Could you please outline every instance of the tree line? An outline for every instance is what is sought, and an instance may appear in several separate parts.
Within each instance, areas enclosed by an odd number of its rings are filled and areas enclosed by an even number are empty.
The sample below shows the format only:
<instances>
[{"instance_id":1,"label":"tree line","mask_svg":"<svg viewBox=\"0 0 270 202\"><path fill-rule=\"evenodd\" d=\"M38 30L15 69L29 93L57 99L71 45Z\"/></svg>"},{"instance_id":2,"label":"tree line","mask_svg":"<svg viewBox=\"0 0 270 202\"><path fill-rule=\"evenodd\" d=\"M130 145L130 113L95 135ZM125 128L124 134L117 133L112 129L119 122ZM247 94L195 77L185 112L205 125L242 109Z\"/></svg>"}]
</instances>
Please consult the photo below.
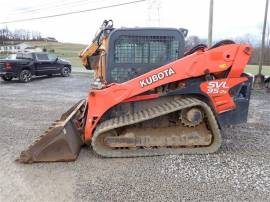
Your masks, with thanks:
<instances>
[{"instance_id":1,"label":"tree line","mask_svg":"<svg viewBox=\"0 0 270 202\"><path fill-rule=\"evenodd\" d=\"M2 45L7 41L23 41L38 40L42 40L42 37L40 32L39 31L35 31L23 29L16 29L13 31L12 31L6 27L1 29L0 30L0 45Z\"/></svg>"}]
</instances>

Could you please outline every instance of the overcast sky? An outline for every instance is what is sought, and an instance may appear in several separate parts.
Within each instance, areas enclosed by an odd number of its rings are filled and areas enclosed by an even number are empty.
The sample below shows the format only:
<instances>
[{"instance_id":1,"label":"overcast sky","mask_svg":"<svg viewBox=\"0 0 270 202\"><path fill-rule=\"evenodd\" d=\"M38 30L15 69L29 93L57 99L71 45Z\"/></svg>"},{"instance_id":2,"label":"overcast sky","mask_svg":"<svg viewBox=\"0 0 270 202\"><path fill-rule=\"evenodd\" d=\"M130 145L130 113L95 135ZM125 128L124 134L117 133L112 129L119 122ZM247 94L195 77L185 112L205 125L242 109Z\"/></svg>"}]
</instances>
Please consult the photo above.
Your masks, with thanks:
<instances>
[{"instance_id":1,"label":"overcast sky","mask_svg":"<svg viewBox=\"0 0 270 202\"><path fill-rule=\"evenodd\" d=\"M12 30L19 28L40 31L43 36L51 36L63 42L84 43L89 43L92 39L97 29L104 19L113 19L115 27L143 27L152 25L157 26L158 23L154 21L149 21L149 13L152 19L157 18L157 9L149 9L149 1L139 3L77 14L46 19L6 24L0 24L0 27L8 26ZM214 40L229 38L235 38L246 34L250 34L260 39L261 35L261 30L264 13L265 0L214 0L214 25L213 36ZM121 3L133 1L134 0L37 0L0 0L0 23L2 22L56 14L67 12L94 8ZM207 38L209 0L160 0L160 6L159 12L160 26L165 27L173 27L178 28L183 27L189 29L189 35L196 35ZM270 18L268 16L268 23Z\"/></svg>"}]
</instances>

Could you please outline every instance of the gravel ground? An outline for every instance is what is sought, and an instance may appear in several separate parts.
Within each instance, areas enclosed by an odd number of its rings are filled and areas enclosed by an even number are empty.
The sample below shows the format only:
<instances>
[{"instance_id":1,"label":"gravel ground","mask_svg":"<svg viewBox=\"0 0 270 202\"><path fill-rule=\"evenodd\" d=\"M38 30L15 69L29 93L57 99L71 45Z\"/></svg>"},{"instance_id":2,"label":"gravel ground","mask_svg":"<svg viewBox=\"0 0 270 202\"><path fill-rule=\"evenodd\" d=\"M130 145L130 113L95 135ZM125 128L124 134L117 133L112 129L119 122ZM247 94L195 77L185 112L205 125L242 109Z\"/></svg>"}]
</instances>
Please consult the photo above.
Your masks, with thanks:
<instances>
[{"instance_id":1,"label":"gravel ground","mask_svg":"<svg viewBox=\"0 0 270 202\"><path fill-rule=\"evenodd\" d=\"M0 82L0 153L1 157L0 172L0 201L177 201L181 200L204 201L213 201L224 200L237 201L241 200L250 201L270 201L270 195L270 104L270 93L266 94L262 91L253 92L251 103L248 123L235 127L227 128L223 133L223 143L221 149L215 154L186 156L188 155L139 158L107 159L98 157L87 147L83 148L76 162L23 165L14 162L20 151L24 149L31 143L56 119L71 106L86 96L90 82L88 77L73 76L69 78L56 77L35 79L32 83L22 84L15 81L10 83Z\"/></svg>"}]
</instances>

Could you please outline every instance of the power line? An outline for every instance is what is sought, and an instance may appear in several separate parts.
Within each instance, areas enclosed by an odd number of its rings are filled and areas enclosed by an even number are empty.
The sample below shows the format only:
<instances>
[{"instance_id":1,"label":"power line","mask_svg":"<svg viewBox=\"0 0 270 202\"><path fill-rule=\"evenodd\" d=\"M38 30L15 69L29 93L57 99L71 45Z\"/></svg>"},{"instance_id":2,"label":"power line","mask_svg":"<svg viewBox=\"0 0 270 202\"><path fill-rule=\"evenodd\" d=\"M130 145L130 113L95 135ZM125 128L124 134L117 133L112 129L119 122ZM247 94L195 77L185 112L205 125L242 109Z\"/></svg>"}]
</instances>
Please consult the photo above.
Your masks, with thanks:
<instances>
[{"instance_id":1,"label":"power line","mask_svg":"<svg viewBox=\"0 0 270 202\"><path fill-rule=\"evenodd\" d=\"M46 11L53 11L51 10L60 11L64 9L62 8L68 8L66 9L73 8L74 11L74 8L83 5L89 5L89 3L91 4L101 1L99 0L91 0L93 1L85 0L80 0L78 1L65 1L65 3L58 3L56 2L52 4L48 4L40 7L41 6L36 6L30 7L20 11L12 13L11 15L18 15L22 16L19 18L24 18L22 17L26 14L40 13ZM108 1L110 1L110 0L105 0ZM81 9L80 7L79 9Z\"/></svg>"},{"instance_id":2,"label":"power line","mask_svg":"<svg viewBox=\"0 0 270 202\"><path fill-rule=\"evenodd\" d=\"M29 8L25 8L25 9L18 12L10 13L14 15L19 14L25 14L40 11L45 11L49 9L53 9L54 10L60 8L73 6L72 7L79 5L80 5L85 2L92 3L98 2L98 0L94 1L84 0L80 0L78 1L67 1L64 3L53 4L49 4L38 6L34 6Z\"/></svg>"},{"instance_id":3,"label":"power line","mask_svg":"<svg viewBox=\"0 0 270 202\"><path fill-rule=\"evenodd\" d=\"M105 9L110 8L122 6L132 4L143 2L148 0L138 0L136 1L129 2L123 3L110 5L108 6L104 6L96 8L88 9L77 11L69 12L58 14L51 15L47 16L44 16L32 18L22 19L10 21L2 22L0 22L0 24L7 24L19 22L29 21L43 19L57 17L68 15L76 14L81 13L88 12L92 11Z\"/></svg>"}]
</instances>

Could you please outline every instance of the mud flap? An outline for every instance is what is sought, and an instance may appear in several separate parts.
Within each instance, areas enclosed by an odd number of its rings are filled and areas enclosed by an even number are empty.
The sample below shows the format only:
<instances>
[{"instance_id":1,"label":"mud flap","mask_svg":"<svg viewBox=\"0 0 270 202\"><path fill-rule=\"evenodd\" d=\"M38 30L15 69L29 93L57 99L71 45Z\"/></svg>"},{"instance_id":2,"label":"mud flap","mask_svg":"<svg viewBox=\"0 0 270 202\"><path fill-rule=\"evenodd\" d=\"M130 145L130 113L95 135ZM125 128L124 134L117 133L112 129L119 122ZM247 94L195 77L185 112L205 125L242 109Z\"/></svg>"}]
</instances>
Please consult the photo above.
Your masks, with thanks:
<instances>
[{"instance_id":1,"label":"mud flap","mask_svg":"<svg viewBox=\"0 0 270 202\"><path fill-rule=\"evenodd\" d=\"M68 161L74 161L77 157L79 153L80 149L83 144L83 141L81 137L81 132L84 126L84 118L86 108L86 104L85 100L82 100L79 102L62 115L60 120L55 121L41 137L30 146L27 150L23 151L17 161L21 163L45 162Z\"/></svg>"}]
</instances>

